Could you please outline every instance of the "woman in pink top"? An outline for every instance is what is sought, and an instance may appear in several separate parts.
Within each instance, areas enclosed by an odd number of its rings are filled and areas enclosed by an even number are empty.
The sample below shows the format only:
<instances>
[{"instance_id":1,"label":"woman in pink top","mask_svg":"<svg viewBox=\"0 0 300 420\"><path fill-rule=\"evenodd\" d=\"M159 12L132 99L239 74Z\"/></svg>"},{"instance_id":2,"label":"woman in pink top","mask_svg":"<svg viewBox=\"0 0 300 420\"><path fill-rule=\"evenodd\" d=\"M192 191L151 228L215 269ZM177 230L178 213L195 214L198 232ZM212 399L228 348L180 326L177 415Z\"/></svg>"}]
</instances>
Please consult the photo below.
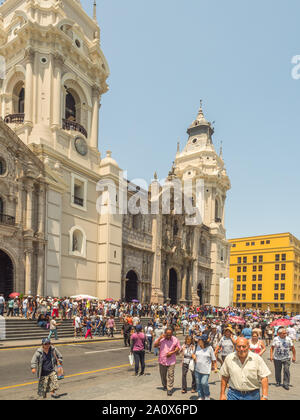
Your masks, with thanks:
<instances>
[{"instance_id":1,"label":"woman in pink top","mask_svg":"<svg viewBox=\"0 0 300 420\"><path fill-rule=\"evenodd\" d=\"M135 361L135 376L138 376L139 368L139 362L141 365L141 369L140 376L144 375L145 367L145 345L146 337L144 333L140 331L142 331L142 325L137 325L136 328L136 333L131 334L131 353L133 353Z\"/></svg>"}]
</instances>

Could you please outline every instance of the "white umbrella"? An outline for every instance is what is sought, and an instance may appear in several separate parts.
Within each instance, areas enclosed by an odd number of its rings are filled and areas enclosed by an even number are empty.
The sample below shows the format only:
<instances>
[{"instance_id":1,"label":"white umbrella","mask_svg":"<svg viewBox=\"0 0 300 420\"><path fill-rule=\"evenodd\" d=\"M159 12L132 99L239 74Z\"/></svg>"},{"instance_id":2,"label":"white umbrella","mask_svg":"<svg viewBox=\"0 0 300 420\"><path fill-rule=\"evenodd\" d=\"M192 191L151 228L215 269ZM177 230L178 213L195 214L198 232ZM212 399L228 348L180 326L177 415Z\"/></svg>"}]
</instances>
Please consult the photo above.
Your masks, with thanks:
<instances>
[{"instance_id":1,"label":"white umbrella","mask_svg":"<svg viewBox=\"0 0 300 420\"><path fill-rule=\"evenodd\" d=\"M300 321L300 315L296 315L296 316L292 318L292 320L299 321Z\"/></svg>"},{"instance_id":2,"label":"white umbrella","mask_svg":"<svg viewBox=\"0 0 300 420\"><path fill-rule=\"evenodd\" d=\"M76 296L71 296L72 299L82 300L86 299L84 300L97 300L100 298L88 295L74 295Z\"/></svg>"}]
</instances>

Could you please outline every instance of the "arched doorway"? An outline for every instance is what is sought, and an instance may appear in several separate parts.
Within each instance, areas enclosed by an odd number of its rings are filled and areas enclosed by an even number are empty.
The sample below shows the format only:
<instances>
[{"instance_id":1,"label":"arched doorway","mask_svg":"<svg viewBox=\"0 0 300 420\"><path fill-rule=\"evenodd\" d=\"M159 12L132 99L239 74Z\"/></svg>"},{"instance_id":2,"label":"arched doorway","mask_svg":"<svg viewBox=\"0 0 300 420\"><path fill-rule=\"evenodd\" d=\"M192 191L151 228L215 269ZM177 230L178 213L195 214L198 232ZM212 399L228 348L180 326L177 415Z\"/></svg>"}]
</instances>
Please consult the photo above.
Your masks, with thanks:
<instances>
[{"instance_id":1,"label":"arched doorway","mask_svg":"<svg viewBox=\"0 0 300 420\"><path fill-rule=\"evenodd\" d=\"M138 299L138 278L136 273L132 270L128 272L126 276L127 282L126 280L125 298L126 302L130 302L134 299Z\"/></svg>"},{"instance_id":2,"label":"arched doorway","mask_svg":"<svg viewBox=\"0 0 300 420\"><path fill-rule=\"evenodd\" d=\"M7 298L9 294L13 292L14 284L14 272L12 260L10 258L4 251L0 250L0 294L3 294Z\"/></svg>"},{"instance_id":3,"label":"arched doorway","mask_svg":"<svg viewBox=\"0 0 300 420\"><path fill-rule=\"evenodd\" d=\"M175 305L173 304L177 304L177 275L176 271L172 268L169 272L169 294L170 304Z\"/></svg>"},{"instance_id":4,"label":"arched doorway","mask_svg":"<svg viewBox=\"0 0 300 420\"><path fill-rule=\"evenodd\" d=\"M203 305L203 288L201 283L200 282L197 288L197 292L199 299L200 305Z\"/></svg>"}]
</instances>

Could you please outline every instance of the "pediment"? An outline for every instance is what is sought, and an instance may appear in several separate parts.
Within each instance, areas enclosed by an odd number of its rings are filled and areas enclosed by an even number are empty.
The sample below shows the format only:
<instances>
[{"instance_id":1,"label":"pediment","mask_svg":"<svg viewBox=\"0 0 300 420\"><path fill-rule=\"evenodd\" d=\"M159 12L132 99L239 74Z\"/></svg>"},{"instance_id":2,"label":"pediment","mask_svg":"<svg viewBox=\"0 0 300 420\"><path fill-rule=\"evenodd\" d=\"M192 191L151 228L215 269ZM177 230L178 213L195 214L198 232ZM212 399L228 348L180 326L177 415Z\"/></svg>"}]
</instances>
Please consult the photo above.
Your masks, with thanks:
<instances>
[{"instance_id":1,"label":"pediment","mask_svg":"<svg viewBox=\"0 0 300 420\"><path fill-rule=\"evenodd\" d=\"M44 174L44 165L36 155L28 148L8 125L0 118L0 154L5 159L7 166L7 176L12 179L15 179L29 176L33 178L41 178Z\"/></svg>"}]
</instances>

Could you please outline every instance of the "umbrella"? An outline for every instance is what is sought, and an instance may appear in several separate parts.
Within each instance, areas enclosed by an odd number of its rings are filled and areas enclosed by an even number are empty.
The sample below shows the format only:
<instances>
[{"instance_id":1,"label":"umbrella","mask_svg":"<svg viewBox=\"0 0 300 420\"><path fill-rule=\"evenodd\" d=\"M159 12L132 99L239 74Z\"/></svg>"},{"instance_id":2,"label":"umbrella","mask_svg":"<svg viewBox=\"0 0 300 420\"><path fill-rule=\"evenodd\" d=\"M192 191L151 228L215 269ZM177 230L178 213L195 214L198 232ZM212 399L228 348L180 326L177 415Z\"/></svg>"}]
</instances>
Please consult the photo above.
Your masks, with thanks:
<instances>
[{"instance_id":1,"label":"umbrella","mask_svg":"<svg viewBox=\"0 0 300 420\"><path fill-rule=\"evenodd\" d=\"M111 302L114 300L112 298L108 298L104 300L107 302Z\"/></svg>"},{"instance_id":2,"label":"umbrella","mask_svg":"<svg viewBox=\"0 0 300 420\"><path fill-rule=\"evenodd\" d=\"M233 316L233 318L236 314L233 312L232 312L228 314L230 315L228 316Z\"/></svg>"},{"instance_id":3,"label":"umbrella","mask_svg":"<svg viewBox=\"0 0 300 420\"><path fill-rule=\"evenodd\" d=\"M245 324L245 320L242 318L236 316L234 317L229 317L228 321L232 323L237 323L235 324L243 325Z\"/></svg>"},{"instance_id":4,"label":"umbrella","mask_svg":"<svg viewBox=\"0 0 300 420\"><path fill-rule=\"evenodd\" d=\"M11 298L15 298L20 296L20 293L14 292L10 294L9 297Z\"/></svg>"},{"instance_id":5,"label":"umbrella","mask_svg":"<svg viewBox=\"0 0 300 420\"><path fill-rule=\"evenodd\" d=\"M207 315L206 319L207 318L214 318L216 316L212 315Z\"/></svg>"},{"instance_id":6,"label":"umbrella","mask_svg":"<svg viewBox=\"0 0 300 420\"><path fill-rule=\"evenodd\" d=\"M88 295L74 295L76 296L71 296L72 299L81 300L98 300L98 297L96 297Z\"/></svg>"},{"instance_id":7,"label":"umbrella","mask_svg":"<svg viewBox=\"0 0 300 420\"><path fill-rule=\"evenodd\" d=\"M270 327L277 326L288 326L293 324L294 323L289 320L285 319L278 319L274 321L270 324L272 326Z\"/></svg>"},{"instance_id":8,"label":"umbrella","mask_svg":"<svg viewBox=\"0 0 300 420\"><path fill-rule=\"evenodd\" d=\"M139 300L135 299L133 299L132 302L135 303L139 303Z\"/></svg>"},{"instance_id":9,"label":"umbrella","mask_svg":"<svg viewBox=\"0 0 300 420\"><path fill-rule=\"evenodd\" d=\"M295 321L300 321L300 315L296 315L296 316L291 319Z\"/></svg>"}]
</instances>

